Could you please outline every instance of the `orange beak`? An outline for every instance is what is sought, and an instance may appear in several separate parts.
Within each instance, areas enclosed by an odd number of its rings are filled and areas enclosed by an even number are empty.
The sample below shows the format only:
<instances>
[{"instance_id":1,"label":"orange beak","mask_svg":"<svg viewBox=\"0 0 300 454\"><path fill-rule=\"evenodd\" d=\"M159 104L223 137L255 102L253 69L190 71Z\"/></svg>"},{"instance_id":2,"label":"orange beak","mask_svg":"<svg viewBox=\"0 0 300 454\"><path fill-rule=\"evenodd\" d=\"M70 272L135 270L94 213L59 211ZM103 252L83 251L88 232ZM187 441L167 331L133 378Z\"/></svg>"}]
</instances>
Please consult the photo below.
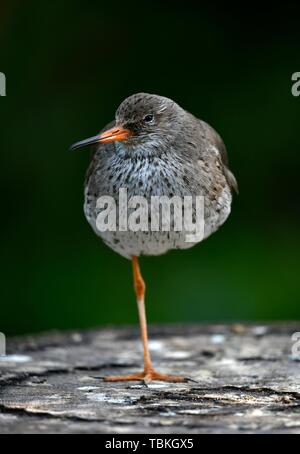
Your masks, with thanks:
<instances>
[{"instance_id":1,"label":"orange beak","mask_svg":"<svg viewBox=\"0 0 300 454\"><path fill-rule=\"evenodd\" d=\"M71 150L73 150L88 146L97 143L105 143L115 141L121 141L125 140L132 135L131 131L128 130L121 127L116 126L105 131L102 134L77 142L70 147Z\"/></svg>"}]
</instances>

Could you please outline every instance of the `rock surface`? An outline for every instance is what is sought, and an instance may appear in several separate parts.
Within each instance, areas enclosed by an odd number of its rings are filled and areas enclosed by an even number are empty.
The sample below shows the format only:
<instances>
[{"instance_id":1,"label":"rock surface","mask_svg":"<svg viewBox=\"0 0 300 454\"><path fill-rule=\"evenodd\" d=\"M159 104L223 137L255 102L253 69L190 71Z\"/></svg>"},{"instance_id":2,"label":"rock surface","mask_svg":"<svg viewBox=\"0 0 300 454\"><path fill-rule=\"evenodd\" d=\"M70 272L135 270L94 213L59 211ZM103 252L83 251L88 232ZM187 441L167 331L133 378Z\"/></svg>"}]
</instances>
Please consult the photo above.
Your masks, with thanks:
<instances>
[{"instance_id":1,"label":"rock surface","mask_svg":"<svg viewBox=\"0 0 300 454\"><path fill-rule=\"evenodd\" d=\"M300 348L293 348L292 334L300 330L296 324L269 324L261 326L236 324L232 325L206 325L158 326L150 328L150 346L156 368L160 371L188 376L195 381L182 384L154 382L147 387L140 383L106 383L101 380L104 375L130 373L141 369L141 349L138 330L134 328L108 328L84 332L55 332L37 336L7 339L7 357L0 357L0 433L89 433L120 434L143 433L149 434L242 433L300 433Z\"/></svg>"}]
</instances>

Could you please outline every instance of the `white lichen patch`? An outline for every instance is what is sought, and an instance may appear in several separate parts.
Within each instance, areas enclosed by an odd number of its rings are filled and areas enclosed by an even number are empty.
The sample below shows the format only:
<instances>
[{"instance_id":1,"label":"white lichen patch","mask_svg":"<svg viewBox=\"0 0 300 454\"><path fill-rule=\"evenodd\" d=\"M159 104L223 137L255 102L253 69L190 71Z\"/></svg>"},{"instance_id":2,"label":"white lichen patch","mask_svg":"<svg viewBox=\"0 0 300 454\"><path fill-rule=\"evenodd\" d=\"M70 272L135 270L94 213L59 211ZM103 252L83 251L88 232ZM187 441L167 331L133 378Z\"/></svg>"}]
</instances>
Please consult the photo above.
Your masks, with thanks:
<instances>
[{"instance_id":1,"label":"white lichen patch","mask_svg":"<svg viewBox=\"0 0 300 454\"><path fill-rule=\"evenodd\" d=\"M163 346L163 343L160 341L154 340L150 340L149 343L149 349L153 351L157 351L162 350Z\"/></svg>"},{"instance_id":2,"label":"white lichen patch","mask_svg":"<svg viewBox=\"0 0 300 454\"><path fill-rule=\"evenodd\" d=\"M224 342L225 340L225 336L222 334L215 334L210 337L210 339L211 343L216 344L220 344Z\"/></svg>"},{"instance_id":3,"label":"white lichen patch","mask_svg":"<svg viewBox=\"0 0 300 454\"><path fill-rule=\"evenodd\" d=\"M71 335L73 341L77 343L78 343L82 342L83 338L83 336L79 333L73 333L72 336Z\"/></svg>"},{"instance_id":4,"label":"white lichen patch","mask_svg":"<svg viewBox=\"0 0 300 454\"><path fill-rule=\"evenodd\" d=\"M147 386L148 388L153 389L165 388L169 386L169 383L163 383L165 382L158 383L154 382L156 383L149 383Z\"/></svg>"},{"instance_id":5,"label":"white lichen patch","mask_svg":"<svg viewBox=\"0 0 300 454\"><path fill-rule=\"evenodd\" d=\"M172 411L167 410L167 411L160 412L159 414L160 416L169 417L173 417L177 415L177 413Z\"/></svg>"},{"instance_id":6,"label":"white lichen patch","mask_svg":"<svg viewBox=\"0 0 300 454\"><path fill-rule=\"evenodd\" d=\"M174 351L172 352L168 352L165 356L169 358L176 359L183 359L188 358L192 356L192 354L191 352L183 351Z\"/></svg>"},{"instance_id":7,"label":"white lichen patch","mask_svg":"<svg viewBox=\"0 0 300 454\"><path fill-rule=\"evenodd\" d=\"M95 386L84 386L76 388L81 391L90 391L99 389L99 387Z\"/></svg>"},{"instance_id":8,"label":"white lichen patch","mask_svg":"<svg viewBox=\"0 0 300 454\"><path fill-rule=\"evenodd\" d=\"M205 408L207 409L195 408L194 409L190 408L192 409L179 410L178 412L179 414L194 415L206 414L210 412L210 409Z\"/></svg>"},{"instance_id":9,"label":"white lichen patch","mask_svg":"<svg viewBox=\"0 0 300 454\"><path fill-rule=\"evenodd\" d=\"M252 333L256 336L262 336L266 334L268 330L269 329L265 326L256 326L252 328Z\"/></svg>"},{"instance_id":10,"label":"white lichen patch","mask_svg":"<svg viewBox=\"0 0 300 454\"><path fill-rule=\"evenodd\" d=\"M264 417L266 415L266 411L261 410L263 409L256 408L258 409L254 409L246 412L245 415L252 418L253 416L253 418L258 417Z\"/></svg>"},{"instance_id":11,"label":"white lichen patch","mask_svg":"<svg viewBox=\"0 0 300 454\"><path fill-rule=\"evenodd\" d=\"M130 402L133 402L138 399L133 397L129 395L124 395L121 397L114 397L110 395L103 393L93 393L91 394L87 394L87 399L92 401L101 402L105 402L115 404L122 404Z\"/></svg>"},{"instance_id":12,"label":"white lichen patch","mask_svg":"<svg viewBox=\"0 0 300 454\"><path fill-rule=\"evenodd\" d=\"M17 354L10 354L12 355L0 356L0 362L8 362L23 363L31 361L32 359L31 357L27 355Z\"/></svg>"}]
</instances>

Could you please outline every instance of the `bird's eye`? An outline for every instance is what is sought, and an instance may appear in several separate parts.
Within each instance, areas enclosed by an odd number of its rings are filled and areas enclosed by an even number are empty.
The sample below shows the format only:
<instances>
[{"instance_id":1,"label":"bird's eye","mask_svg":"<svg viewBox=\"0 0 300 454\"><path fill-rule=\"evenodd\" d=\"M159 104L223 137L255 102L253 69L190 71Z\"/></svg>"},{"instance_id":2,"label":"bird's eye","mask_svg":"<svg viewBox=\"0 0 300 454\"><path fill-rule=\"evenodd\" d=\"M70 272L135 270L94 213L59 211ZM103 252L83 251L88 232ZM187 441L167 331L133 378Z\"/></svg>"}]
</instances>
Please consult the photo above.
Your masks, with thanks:
<instances>
[{"instance_id":1,"label":"bird's eye","mask_svg":"<svg viewBox=\"0 0 300 454\"><path fill-rule=\"evenodd\" d=\"M144 116L143 121L147 123L149 123L153 121L154 116L152 114L148 114Z\"/></svg>"}]
</instances>

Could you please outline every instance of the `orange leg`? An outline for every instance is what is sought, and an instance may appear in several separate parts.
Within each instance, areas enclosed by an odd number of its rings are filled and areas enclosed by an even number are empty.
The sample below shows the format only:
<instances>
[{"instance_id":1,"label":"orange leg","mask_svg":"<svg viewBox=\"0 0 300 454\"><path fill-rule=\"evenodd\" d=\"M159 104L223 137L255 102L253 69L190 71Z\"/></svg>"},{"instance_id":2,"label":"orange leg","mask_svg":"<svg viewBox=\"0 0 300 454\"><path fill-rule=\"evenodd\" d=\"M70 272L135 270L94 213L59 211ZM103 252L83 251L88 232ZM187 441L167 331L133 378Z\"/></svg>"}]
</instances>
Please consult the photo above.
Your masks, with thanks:
<instances>
[{"instance_id":1,"label":"orange leg","mask_svg":"<svg viewBox=\"0 0 300 454\"><path fill-rule=\"evenodd\" d=\"M137 257L133 256L132 259L134 283L134 288L135 290L138 308L141 337L143 345L144 363L144 370L143 372L125 376L109 376L105 378L105 381L143 381L148 383L154 380L173 382L183 382L188 380L184 377L172 375L166 375L155 371L153 367L149 350L147 325L144 300L145 298L145 284L141 274Z\"/></svg>"}]
</instances>

